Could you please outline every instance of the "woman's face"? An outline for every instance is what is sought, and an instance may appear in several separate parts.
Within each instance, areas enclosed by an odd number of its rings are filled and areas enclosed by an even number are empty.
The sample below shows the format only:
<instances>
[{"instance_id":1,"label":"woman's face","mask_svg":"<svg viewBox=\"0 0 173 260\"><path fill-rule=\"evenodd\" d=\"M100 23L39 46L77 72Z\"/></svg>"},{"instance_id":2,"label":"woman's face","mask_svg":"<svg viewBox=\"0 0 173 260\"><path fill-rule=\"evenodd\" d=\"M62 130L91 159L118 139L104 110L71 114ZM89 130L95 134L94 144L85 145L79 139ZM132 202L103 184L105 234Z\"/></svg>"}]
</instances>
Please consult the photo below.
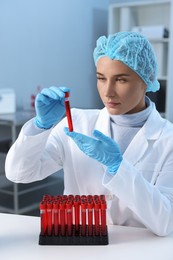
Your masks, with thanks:
<instances>
[{"instance_id":1,"label":"woman's face","mask_svg":"<svg viewBox=\"0 0 173 260\"><path fill-rule=\"evenodd\" d=\"M145 109L145 96L146 86L142 79L132 70L127 66L120 61L115 60L111 60L110 58L105 56L100 58L97 63L97 85L98 91L103 102L109 113L112 115L129 114L138 112Z\"/></svg>"}]
</instances>

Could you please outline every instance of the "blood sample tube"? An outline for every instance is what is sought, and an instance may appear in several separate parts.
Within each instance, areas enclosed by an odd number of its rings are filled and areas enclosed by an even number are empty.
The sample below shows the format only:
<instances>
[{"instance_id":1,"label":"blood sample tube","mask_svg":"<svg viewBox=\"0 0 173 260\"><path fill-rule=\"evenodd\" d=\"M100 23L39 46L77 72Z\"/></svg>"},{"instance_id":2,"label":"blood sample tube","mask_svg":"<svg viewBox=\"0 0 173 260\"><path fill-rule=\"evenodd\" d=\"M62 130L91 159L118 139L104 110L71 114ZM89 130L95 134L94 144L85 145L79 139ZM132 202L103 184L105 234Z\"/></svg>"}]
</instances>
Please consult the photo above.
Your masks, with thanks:
<instances>
[{"instance_id":1,"label":"blood sample tube","mask_svg":"<svg viewBox=\"0 0 173 260\"><path fill-rule=\"evenodd\" d=\"M61 198L62 201L66 202L68 200L68 196L66 195L62 195Z\"/></svg>"},{"instance_id":2,"label":"blood sample tube","mask_svg":"<svg viewBox=\"0 0 173 260\"><path fill-rule=\"evenodd\" d=\"M48 201L47 204L47 232L48 236L51 236L52 234L52 201Z\"/></svg>"},{"instance_id":3,"label":"blood sample tube","mask_svg":"<svg viewBox=\"0 0 173 260\"><path fill-rule=\"evenodd\" d=\"M64 236L65 236L65 202L61 201L60 204L60 221L61 235Z\"/></svg>"},{"instance_id":4,"label":"blood sample tube","mask_svg":"<svg viewBox=\"0 0 173 260\"><path fill-rule=\"evenodd\" d=\"M71 115L70 109L69 94L70 96L69 92L66 92L65 95L65 102L66 114L68 123L69 131L72 132L73 130L73 125Z\"/></svg>"},{"instance_id":5,"label":"blood sample tube","mask_svg":"<svg viewBox=\"0 0 173 260\"><path fill-rule=\"evenodd\" d=\"M54 200L58 202L61 201L61 195L56 195L54 198Z\"/></svg>"},{"instance_id":6,"label":"blood sample tube","mask_svg":"<svg viewBox=\"0 0 173 260\"><path fill-rule=\"evenodd\" d=\"M100 200L102 201L106 201L105 195L100 195Z\"/></svg>"},{"instance_id":7,"label":"blood sample tube","mask_svg":"<svg viewBox=\"0 0 173 260\"><path fill-rule=\"evenodd\" d=\"M42 236L46 235L47 224L46 217L46 203L45 201L41 201L40 206L40 214L41 228L41 235L44 235Z\"/></svg>"},{"instance_id":8,"label":"blood sample tube","mask_svg":"<svg viewBox=\"0 0 173 260\"><path fill-rule=\"evenodd\" d=\"M58 201L54 201L53 204L53 209L54 223L54 235L57 236L58 236L59 232L59 205Z\"/></svg>"},{"instance_id":9,"label":"blood sample tube","mask_svg":"<svg viewBox=\"0 0 173 260\"><path fill-rule=\"evenodd\" d=\"M100 206L100 202L99 201L95 201L94 204L94 213L95 227L95 235L97 236L101 233L99 232L100 230L100 225L99 227L100 219L99 214Z\"/></svg>"},{"instance_id":10,"label":"blood sample tube","mask_svg":"<svg viewBox=\"0 0 173 260\"><path fill-rule=\"evenodd\" d=\"M66 208L67 222L67 235L70 236L72 235L72 202L68 201L66 204Z\"/></svg>"},{"instance_id":11,"label":"blood sample tube","mask_svg":"<svg viewBox=\"0 0 173 260\"><path fill-rule=\"evenodd\" d=\"M106 207L107 209L106 201L102 201L101 204L101 231L103 236L105 236L107 234L106 227Z\"/></svg>"},{"instance_id":12,"label":"blood sample tube","mask_svg":"<svg viewBox=\"0 0 173 260\"><path fill-rule=\"evenodd\" d=\"M94 198L93 198L95 202L99 201L100 199L98 195L94 195Z\"/></svg>"},{"instance_id":13,"label":"blood sample tube","mask_svg":"<svg viewBox=\"0 0 173 260\"><path fill-rule=\"evenodd\" d=\"M80 222L80 197L75 197L74 202L74 208L75 222L75 231L78 232L79 232Z\"/></svg>"},{"instance_id":14,"label":"blood sample tube","mask_svg":"<svg viewBox=\"0 0 173 260\"><path fill-rule=\"evenodd\" d=\"M86 236L86 212L87 204L85 200L84 200L82 201L81 202L81 216L82 224L82 228L81 232L82 236Z\"/></svg>"},{"instance_id":15,"label":"blood sample tube","mask_svg":"<svg viewBox=\"0 0 173 260\"><path fill-rule=\"evenodd\" d=\"M84 200L86 201L87 200L87 196L85 195L81 195L80 199L81 197L81 201Z\"/></svg>"},{"instance_id":16,"label":"blood sample tube","mask_svg":"<svg viewBox=\"0 0 173 260\"><path fill-rule=\"evenodd\" d=\"M93 196L91 195L87 195L87 201L93 201Z\"/></svg>"},{"instance_id":17,"label":"blood sample tube","mask_svg":"<svg viewBox=\"0 0 173 260\"><path fill-rule=\"evenodd\" d=\"M88 202L88 235L91 236L93 235L93 202L94 201L90 200Z\"/></svg>"},{"instance_id":18,"label":"blood sample tube","mask_svg":"<svg viewBox=\"0 0 173 260\"><path fill-rule=\"evenodd\" d=\"M46 194L43 196L43 200L46 201L53 199L52 198L52 196L48 194Z\"/></svg>"},{"instance_id":19,"label":"blood sample tube","mask_svg":"<svg viewBox=\"0 0 173 260\"><path fill-rule=\"evenodd\" d=\"M74 199L74 195L70 194L69 196L68 194L68 201L73 201Z\"/></svg>"},{"instance_id":20,"label":"blood sample tube","mask_svg":"<svg viewBox=\"0 0 173 260\"><path fill-rule=\"evenodd\" d=\"M69 195L68 198L68 203L69 201L72 205L72 226L74 223L74 195Z\"/></svg>"},{"instance_id":21,"label":"blood sample tube","mask_svg":"<svg viewBox=\"0 0 173 260\"><path fill-rule=\"evenodd\" d=\"M75 195L74 199L80 201L81 200L81 196L79 195Z\"/></svg>"}]
</instances>

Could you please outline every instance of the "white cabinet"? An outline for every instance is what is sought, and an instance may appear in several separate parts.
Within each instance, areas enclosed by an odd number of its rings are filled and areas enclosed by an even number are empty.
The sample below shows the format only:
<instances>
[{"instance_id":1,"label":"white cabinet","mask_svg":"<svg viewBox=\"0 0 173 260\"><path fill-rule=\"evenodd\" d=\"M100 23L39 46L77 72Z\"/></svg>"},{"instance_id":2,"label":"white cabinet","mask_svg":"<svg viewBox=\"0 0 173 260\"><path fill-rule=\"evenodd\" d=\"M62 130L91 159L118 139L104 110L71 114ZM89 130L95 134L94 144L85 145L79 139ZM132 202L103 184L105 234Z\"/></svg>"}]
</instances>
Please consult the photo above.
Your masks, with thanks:
<instances>
[{"instance_id":1,"label":"white cabinet","mask_svg":"<svg viewBox=\"0 0 173 260\"><path fill-rule=\"evenodd\" d=\"M108 33L111 34L115 33L119 31L129 31L139 29L141 28L143 30L141 33L145 32L144 28L149 29L155 28L154 34L150 34L149 40L153 46L157 58L159 71L158 76L161 86L160 92L152 93L150 91L149 95L155 102L158 109L160 113L164 115L167 119L173 122L173 103L172 99L173 95L173 33L173 0L156 0L154 1L140 1L114 4L110 4L109 8ZM156 28L160 28L163 27L168 30L168 37L159 37L156 33Z\"/></svg>"}]
</instances>

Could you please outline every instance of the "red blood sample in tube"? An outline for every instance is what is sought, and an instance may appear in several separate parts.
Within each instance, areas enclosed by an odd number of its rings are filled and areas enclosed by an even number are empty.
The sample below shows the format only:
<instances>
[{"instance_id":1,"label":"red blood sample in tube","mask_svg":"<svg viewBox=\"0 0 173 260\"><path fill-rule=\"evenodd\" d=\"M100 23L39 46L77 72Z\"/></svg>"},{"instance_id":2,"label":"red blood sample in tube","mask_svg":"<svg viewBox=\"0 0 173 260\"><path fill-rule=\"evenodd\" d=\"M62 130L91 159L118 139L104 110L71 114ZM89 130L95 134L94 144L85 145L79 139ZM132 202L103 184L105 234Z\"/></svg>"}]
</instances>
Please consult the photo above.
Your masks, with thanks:
<instances>
[{"instance_id":1,"label":"red blood sample in tube","mask_svg":"<svg viewBox=\"0 0 173 260\"><path fill-rule=\"evenodd\" d=\"M93 201L93 196L91 195L87 195L87 200L89 201Z\"/></svg>"},{"instance_id":2,"label":"red blood sample in tube","mask_svg":"<svg viewBox=\"0 0 173 260\"><path fill-rule=\"evenodd\" d=\"M100 200L102 201L106 201L106 199L105 195L100 195Z\"/></svg>"},{"instance_id":3,"label":"red blood sample in tube","mask_svg":"<svg viewBox=\"0 0 173 260\"><path fill-rule=\"evenodd\" d=\"M56 195L55 198L57 201L61 201L62 197L61 195Z\"/></svg>"},{"instance_id":4,"label":"red blood sample in tube","mask_svg":"<svg viewBox=\"0 0 173 260\"><path fill-rule=\"evenodd\" d=\"M75 195L74 199L77 201L80 201L81 200L81 196L79 195Z\"/></svg>"},{"instance_id":5,"label":"red blood sample in tube","mask_svg":"<svg viewBox=\"0 0 173 260\"><path fill-rule=\"evenodd\" d=\"M65 95L65 102L66 114L68 123L69 131L72 132L73 130L73 126L71 114L70 108L69 95L70 95L69 92L66 92Z\"/></svg>"},{"instance_id":6,"label":"red blood sample in tube","mask_svg":"<svg viewBox=\"0 0 173 260\"><path fill-rule=\"evenodd\" d=\"M43 201L48 201L52 199L52 196L48 194L45 194L43 197Z\"/></svg>"},{"instance_id":7,"label":"red blood sample in tube","mask_svg":"<svg viewBox=\"0 0 173 260\"><path fill-rule=\"evenodd\" d=\"M67 220L67 235L70 236L72 235L72 204L69 200L66 204L66 208Z\"/></svg>"},{"instance_id":8,"label":"red blood sample in tube","mask_svg":"<svg viewBox=\"0 0 173 260\"><path fill-rule=\"evenodd\" d=\"M63 236L65 236L65 202L61 201L60 204L60 220L61 234Z\"/></svg>"},{"instance_id":9,"label":"red blood sample in tube","mask_svg":"<svg viewBox=\"0 0 173 260\"><path fill-rule=\"evenodd\" d=\"M48 201L47 204L47 232L48 236L51 236L52 234L52 201Z\"/></svg>"},{"instance_id":10,"label":"red blood sample in tube","mask_svg":"<svg viewBox=\"0 0 173 260\"><path fill-rule=\"evenodd\" d=\"M93 235L93 201L91 200L89 201L88 202L88 235L91 236Z\"/></svg>"},{"instance_id":11,"label":"red blood sample in tube","mask_svg":"<svg viewBox=\"0 0 173 260\"><path fill-rule=\"evenodd\" d=\"M105 236L107 232L106 231L106 207L107 209L106 201L102 201L101 204L101 231L103 236Z\"/></svg>"},{"instance_id":12,"label":"red blood sample in tube","mask_svg":"<svg viewBox=\"0 0 173 260\"><path fill-rule=\"evenodd\" d=\"M62 195L61 198L62 201L67 201L68 200L68 196L66 195Z\"/></svg>"},{"instance_id":13,"label":"red blood sample in tube","mask_svg":"<svg viewBox=\"0 0 173 260\"><path fill-rule=\"evenodd\" d=\"M82 236L85 236L86 234L86 211L87 205L86 201L81 201L81 213L82 217L81 215L82 223L82 228L81 232Z\"/></svg>"},{"instance_id":14,"label":"red blood sample in tube","mask_svg":"<svg viewBox=\"0 0 173 260\"><path fill-rule=\"evenodd\" d=\"M74 201L74 195L70 194L69 196L68 194L68 201Z\"/></svg>"},{"instance_id":15,"label":"red blood sample in tube","mask_svg":"<svg viewBox=\"0 0 173 260\"><path fill-rule=\"evenodd\" d=\"M58 201L54 201L53 203L53 207L54 221L54 235L57 236L59 232L59 205Z\"/></svg>"},{"instance_id":16,"label":"red blood sample in tube","mask_svg":"<svg viewBox=\"0 0 173 260\"><path fill-rule=\"evenodd\" d=\"M75 220L75 231L79 232L77 231L79 231L80 221L80 197L75 197L74 202L74 206Z\"/></svg>"},{"instance_id":17,"label":"red blood sample in tube","mask_svg":"<svg viewBox=\"0 0 173 260\"><path fill-rule=\"evenodd\" d=\"M94 195L93 198L95 202L101 201L100 200L100 199L98 195Z\"/></svg>"},{"instance_id":18,"label":"red blood sample in tube","mask_svg":"<svg viewBox=\"0 0 173 260\"><path fill-rule=\"evenodd\" d=\"M99 213L100 207L100 202L98 201L96 202L94 202L94 213L95 227L95 235L98 236L100 232L99 233L100 227L99 225L100 221Z\"/></svg>"},{"instance_id":19,"label":"red blood sample in tube","mask_svg":"<svg viewBox=\"0 0 173 260\"><path fill-rule=\"evenodd\" d=\"M69 195L68 198L68 203L69 201L72 205L72 226L74 222L73 218L74 220L74 195Z\"/></svg>"},{"instance_id":20,"label":"red blood sample in tube","mask_svg":"<svg viewBox=\"0 0 173 260\"><path fill-rule=\"evenodd\" d=\"M40 206L40 213L41 227L41 235L46 235L47 224L46 217L46 203L45 201L41 201Z\"/></svg>"}]
</instances>

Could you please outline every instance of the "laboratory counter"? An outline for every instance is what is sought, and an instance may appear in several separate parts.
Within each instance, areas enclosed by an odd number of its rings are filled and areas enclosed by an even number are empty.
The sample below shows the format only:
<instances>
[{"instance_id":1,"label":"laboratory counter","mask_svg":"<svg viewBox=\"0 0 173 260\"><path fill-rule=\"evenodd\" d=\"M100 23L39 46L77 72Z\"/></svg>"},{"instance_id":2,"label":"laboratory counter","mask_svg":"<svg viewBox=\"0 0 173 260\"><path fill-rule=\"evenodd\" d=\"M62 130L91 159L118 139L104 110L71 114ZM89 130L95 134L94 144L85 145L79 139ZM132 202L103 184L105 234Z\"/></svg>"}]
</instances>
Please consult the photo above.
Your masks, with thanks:
<instances>
[{"instance_id":1,"label":"laboratory counter","mask_svg":"<svg viewBox=\"0 0 173 260\"><path fill-rule=\"evenodd\" d=\"M93 260L97 259L102 260L108 259L109 260L145 260L173 260L173 234L166 237L158 237L146 229L129 227L117 226L112 225L108 226L109 238L109 245L97 246L44 246L38 244L40 228L40 217L35 217L20 215L0 213L0 260L12 260L10 259L18 260L51 260L57 259L66 260Z\"/></svg>"}]
</instances>

